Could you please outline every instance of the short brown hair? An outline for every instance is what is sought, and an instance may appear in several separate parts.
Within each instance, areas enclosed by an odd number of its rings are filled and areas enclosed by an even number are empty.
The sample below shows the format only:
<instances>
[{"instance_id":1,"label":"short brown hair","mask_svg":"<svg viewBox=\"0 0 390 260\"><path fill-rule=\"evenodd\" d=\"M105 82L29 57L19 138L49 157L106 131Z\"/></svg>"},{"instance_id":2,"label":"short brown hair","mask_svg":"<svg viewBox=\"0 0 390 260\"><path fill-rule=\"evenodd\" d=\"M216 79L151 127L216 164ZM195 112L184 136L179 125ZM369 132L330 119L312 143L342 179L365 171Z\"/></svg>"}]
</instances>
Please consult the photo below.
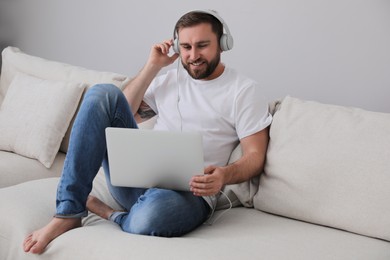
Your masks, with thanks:
<instances>
[{"instance_id":1,"label":"short brown hair","mask_svg":"<svg viewBox=\"0 0 390 260\"><path fill-rule=\"evenodd\" d=\"M175 26L174 33L174 38L178 37L178 33L179 29L183 28L190 27L203 23L207 23L211 25L212 29L213 32L217 35L217 39L221 38L223 34L223 25L216 17L211 14L205 12L197 11L191 11L191 12L184 14L177 22Z\"/></svg>"}]
</instances>

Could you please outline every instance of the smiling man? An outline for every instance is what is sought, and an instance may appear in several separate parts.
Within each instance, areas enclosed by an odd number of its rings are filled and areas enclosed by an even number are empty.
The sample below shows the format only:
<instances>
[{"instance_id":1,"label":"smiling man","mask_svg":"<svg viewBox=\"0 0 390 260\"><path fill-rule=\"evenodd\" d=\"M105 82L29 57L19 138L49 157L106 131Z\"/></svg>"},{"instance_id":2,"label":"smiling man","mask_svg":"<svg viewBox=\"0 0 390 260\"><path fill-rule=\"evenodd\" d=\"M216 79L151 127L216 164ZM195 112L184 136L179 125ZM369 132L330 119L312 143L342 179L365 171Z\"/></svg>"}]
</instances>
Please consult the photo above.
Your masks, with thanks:
<instances>
[{"instance_id":1,"label":"smiling man","mask_svg":"<svg viewBox=\"0 0 390 260\"><path fill-rule=\"evenodd\" d=\"M212 25L204 23L192 28L184 28L180 29L180 44L183 67L187 70L191 77L195 79L210 80L215 78L222 74L224 67L222 63L220 63L220 57L218 36L212 32ZM207 31L210 39L197 39L190 36L194 35L204 35Z\"/></svg>"},{"instance_id":2,"label":"smiling man","mask_svg":"<svg viewBox=\"0 0 390 260\"><path fill-rule=\"evenodd\" d=\"M137 234L161 236L165 237L180 236L193 230L204 222L214 210L219 194L225 185L234 184L246 181L259 174L263 168L268 141L268 128L272 119L260 86L254 81L225 66L221 61L221 52L232 49L233 39L221 17L215 11L193 11L182 16L176 24L174 39L168 40L153 46L148 59L144 67L122 92L113 85L100 84L91 88L85 95L73 127L68 151L62 175L57 190L57 204L55 217L44 227L27 236L23 244L24 251L34 253L42 253L50 241L71 229L81 226L81 218L87 215L87 209L106 219L115 222L126 232ZM141 188L119 187L111 185L105 141L105 128L110 127L138 128L136 124L154 115L158 117L154 129L170 131L197 131L202 134L205 166L204 172L189 180L190 192L177 191L154 188L147 189ZM103 165L111 194L124 209L118 210L112 209L96 198L89 195L93 181L101 165ZM243 156L233 164L227 164L231 153L240 142ZM184 70L179 67L157 77L161 69L173 63L179 57ZM172 47L176 52L170 55ZM131 175L132 169L127 170Z\"/></svg>"}]
</instances>

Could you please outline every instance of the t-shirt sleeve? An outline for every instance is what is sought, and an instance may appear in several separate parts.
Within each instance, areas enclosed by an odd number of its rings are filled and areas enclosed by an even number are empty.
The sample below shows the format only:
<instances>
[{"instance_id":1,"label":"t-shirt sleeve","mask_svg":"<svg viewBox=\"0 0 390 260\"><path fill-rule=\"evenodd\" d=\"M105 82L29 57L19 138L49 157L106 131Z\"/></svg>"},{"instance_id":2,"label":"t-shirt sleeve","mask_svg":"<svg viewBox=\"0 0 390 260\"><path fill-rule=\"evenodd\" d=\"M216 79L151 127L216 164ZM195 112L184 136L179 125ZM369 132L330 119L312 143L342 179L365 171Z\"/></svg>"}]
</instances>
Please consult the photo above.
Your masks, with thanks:
<instances>
[{"instance_id":1,"label":"t-shirt sleeve","mask_svg":"<svg viewBox=\"0 0 390 260\"><path fill-rule=\"evenodd\" d=\"M268 104L261 87L257 84L251 84L238 93L235 103L235 125L238 137L241 139L248 136L256 133L264 129L270 125L272 121L272 115L269 113Z\"/></svg>"}]
</instances>

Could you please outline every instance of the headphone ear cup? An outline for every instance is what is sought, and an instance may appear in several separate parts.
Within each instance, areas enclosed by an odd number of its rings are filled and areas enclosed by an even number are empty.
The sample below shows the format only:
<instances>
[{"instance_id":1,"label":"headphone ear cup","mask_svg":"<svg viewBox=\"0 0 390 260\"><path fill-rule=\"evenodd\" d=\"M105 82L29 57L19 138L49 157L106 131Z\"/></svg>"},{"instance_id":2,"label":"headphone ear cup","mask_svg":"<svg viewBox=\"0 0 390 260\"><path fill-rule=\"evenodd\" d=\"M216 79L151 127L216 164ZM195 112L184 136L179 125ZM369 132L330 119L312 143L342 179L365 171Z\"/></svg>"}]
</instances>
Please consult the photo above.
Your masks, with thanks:
<instances>
[{"instance_id":1,"label":"headphone ear cup","mask_svg":"<svg viewBox=\"0 0 390 260\"><path fill-rule=\"evenodd\" d=\"M173 42L173 43L172 47L174 52L178 54L180 54L180 51L178 38L175 38Z\"/></svg>"},{"instance_id":2,"label":"headphone ear cup","mask_svg":"<svg viewBox=\"0 0 390 260\"><path fill-rule=\"evenodd\" d=\"M224 34L223 34L220 39L220 47L222 50L223 51L228 51L232 49L233 47L233 43L234 45L233 39L230 35Z\"/></svg>"}]
</instances>

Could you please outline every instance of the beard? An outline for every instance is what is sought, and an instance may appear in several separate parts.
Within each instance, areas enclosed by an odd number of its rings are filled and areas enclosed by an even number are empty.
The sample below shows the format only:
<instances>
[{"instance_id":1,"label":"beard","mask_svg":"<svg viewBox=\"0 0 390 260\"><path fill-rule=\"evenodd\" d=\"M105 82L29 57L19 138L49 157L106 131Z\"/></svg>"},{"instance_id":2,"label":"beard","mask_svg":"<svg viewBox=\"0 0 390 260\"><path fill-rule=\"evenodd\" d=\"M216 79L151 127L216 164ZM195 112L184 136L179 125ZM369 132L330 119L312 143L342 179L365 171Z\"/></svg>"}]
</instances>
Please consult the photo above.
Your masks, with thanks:
<instances>
[{"instance_id":1,"label":"beard","mask_svg":"<svg viewBox=\"0 0 390 260\"><path fill-rule=\"evenodd\" d=\"M215 70L218 65L220 62L220 54L218 53L210 62L206 60L200 59L190 62L186 64L182 61L181 61L183 66L191 77L194 79L199 80L208 78ZM191 64L193 64L194 63L201 63L202 68L191 68Z\"/></svg>"}]
</instances>

